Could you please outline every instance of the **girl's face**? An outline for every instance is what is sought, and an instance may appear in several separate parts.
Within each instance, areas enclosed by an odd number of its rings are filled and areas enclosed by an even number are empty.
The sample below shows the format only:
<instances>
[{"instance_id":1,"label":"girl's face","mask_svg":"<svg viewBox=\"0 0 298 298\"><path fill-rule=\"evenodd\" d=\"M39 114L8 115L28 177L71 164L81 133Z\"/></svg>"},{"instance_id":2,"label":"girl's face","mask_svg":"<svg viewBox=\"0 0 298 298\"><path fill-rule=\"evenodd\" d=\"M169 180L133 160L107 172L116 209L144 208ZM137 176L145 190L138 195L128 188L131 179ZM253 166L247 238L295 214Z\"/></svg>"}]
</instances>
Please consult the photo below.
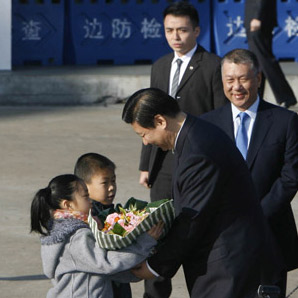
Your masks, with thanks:
<instances>
[{"instance_id":1,"label":"girl's face","mask_svg":"<svg viewBox=\"0 0 298 298\"><path fill-rule=\"evenodd\" d=\"M75 211L79 211L83 213L88 214L91 207L91 202L89 196L88 190L85 184L80 183L78 186L78 190L74 192L73 196L73 200L70 205L71 209Z\"/></svg>"}]
</instances>

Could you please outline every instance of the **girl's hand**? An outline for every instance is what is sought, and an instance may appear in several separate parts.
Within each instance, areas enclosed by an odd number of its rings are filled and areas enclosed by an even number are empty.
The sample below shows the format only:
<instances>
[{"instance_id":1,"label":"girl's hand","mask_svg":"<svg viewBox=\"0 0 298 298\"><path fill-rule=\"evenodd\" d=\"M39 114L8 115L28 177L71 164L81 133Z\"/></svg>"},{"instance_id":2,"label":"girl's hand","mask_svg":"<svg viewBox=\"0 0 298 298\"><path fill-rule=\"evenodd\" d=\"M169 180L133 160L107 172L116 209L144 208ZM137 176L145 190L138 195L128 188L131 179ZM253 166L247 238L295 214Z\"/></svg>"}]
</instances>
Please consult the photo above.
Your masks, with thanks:
<instances>
[{"instance_id":1,"label":"girl's hand","mask_svg":"<svg viewBox=\"0 0 298 298\"><path fill-rule=\"evenodd\" d=\"M147 233L156 240L158 240L162 234L164 226L164 222L163 221L159 221L158 224L154 225Z\"/></svg>"}]
</instances>

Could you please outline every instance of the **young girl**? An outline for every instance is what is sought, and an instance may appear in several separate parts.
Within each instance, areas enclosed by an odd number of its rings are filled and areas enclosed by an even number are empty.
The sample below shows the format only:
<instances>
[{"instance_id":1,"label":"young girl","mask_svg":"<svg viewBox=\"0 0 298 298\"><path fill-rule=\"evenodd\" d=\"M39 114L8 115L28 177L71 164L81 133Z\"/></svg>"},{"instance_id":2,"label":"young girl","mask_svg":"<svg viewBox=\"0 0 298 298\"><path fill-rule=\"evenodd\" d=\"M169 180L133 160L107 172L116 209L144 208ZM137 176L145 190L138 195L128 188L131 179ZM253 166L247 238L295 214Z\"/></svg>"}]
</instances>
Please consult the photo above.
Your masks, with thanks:
<instances>
[{"instance_id":1,"label":"young girl","mask_svg":"<svg viewBox=\"0 0 298 298\"><path fill-rule=\"evenodd\" d=\"M160 237L163 227L161 223L139 237L136 243L124 249L116 251L107 251L99 247L87 223L88 214L91 207L87 188L83 180L74 175L60 175L52 179L47 187L38 191L33 199L31 207L31 232L41 233L41 254L44 273L47 277L52 279L53 287L49 291L46 297L79 297L108 298L113 297L111 280L122 282L139 281L129 271L123 272L142 262L149 254L152 247L157 244L156 240Z\"/></svg>"}]
</instances>

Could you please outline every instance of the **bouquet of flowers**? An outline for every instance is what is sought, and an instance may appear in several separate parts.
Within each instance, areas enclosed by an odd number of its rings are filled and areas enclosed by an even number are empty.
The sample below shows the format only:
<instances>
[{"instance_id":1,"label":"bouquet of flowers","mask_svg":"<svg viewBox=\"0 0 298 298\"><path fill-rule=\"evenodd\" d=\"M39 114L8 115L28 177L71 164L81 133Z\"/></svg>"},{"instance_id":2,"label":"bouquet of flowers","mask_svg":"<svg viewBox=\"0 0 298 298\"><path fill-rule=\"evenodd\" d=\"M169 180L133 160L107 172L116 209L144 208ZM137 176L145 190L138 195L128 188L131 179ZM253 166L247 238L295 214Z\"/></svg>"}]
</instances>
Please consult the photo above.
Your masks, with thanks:
<instances>
[{"instance_id":1,"label":"bouquet of flowers","mask_svg":"<svg viewBox=\"0 0 298 298\"><path fill-rule=\"evenodd\" d=\"M165 224L164 232L163 236L167 233L174 219L174 209L172 200L162 200L150 203L132 198L130 198L123 208L119 203L113 210L108 210L105 214L101 214L100 219L103 223L104 227L100 231L98 228L97 222L90 214L88 220L88 221L92 231L100 247L111 250L121 249L133 243L139 235L147 231L155 224L162 220Z\"/></svg>"},{"instance_id":2,"label":"bouquet of flowers","mask_svg":"<svg viewBox=\"0 0 298 298\"><path fill-rule=\"evenodd\" d=\"M131 205L130 204L129 209L126 209L119 207L120 211L120 213L115 212L111 214L108 215L104 223L104 228L100 231L110 234L117 234L121 236L124 236L135 229L137 225L145 219L149 214L149 213L144 210L141 211L137 210L135 206Z\"/></svg>"}]
</instances>

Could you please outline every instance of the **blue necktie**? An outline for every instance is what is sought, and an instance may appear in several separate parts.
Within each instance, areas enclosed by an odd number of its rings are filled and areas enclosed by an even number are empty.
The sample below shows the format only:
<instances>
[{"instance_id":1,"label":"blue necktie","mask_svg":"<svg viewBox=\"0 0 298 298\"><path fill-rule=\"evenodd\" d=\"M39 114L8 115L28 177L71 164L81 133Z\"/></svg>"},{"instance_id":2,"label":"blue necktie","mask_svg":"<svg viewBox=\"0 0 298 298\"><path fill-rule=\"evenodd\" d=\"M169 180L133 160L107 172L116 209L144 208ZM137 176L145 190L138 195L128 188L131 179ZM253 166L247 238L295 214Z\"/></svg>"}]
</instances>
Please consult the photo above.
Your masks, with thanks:
<instances>
[{"instance_id":1,"label":"blue necktie","mask_svg":"<svg viewBox=\"0 0 298 298\"><path fill-rule=\"evenodd\" d=\"M241 153L244 159L246 159L247 153L248 141L248 137L247 132L250 120L250 118L248 114L244 112L241 112L237 117L239 116L240 118L240 125L237 132L236 139L236 145Z\"/></svg>"}]
</instances>

